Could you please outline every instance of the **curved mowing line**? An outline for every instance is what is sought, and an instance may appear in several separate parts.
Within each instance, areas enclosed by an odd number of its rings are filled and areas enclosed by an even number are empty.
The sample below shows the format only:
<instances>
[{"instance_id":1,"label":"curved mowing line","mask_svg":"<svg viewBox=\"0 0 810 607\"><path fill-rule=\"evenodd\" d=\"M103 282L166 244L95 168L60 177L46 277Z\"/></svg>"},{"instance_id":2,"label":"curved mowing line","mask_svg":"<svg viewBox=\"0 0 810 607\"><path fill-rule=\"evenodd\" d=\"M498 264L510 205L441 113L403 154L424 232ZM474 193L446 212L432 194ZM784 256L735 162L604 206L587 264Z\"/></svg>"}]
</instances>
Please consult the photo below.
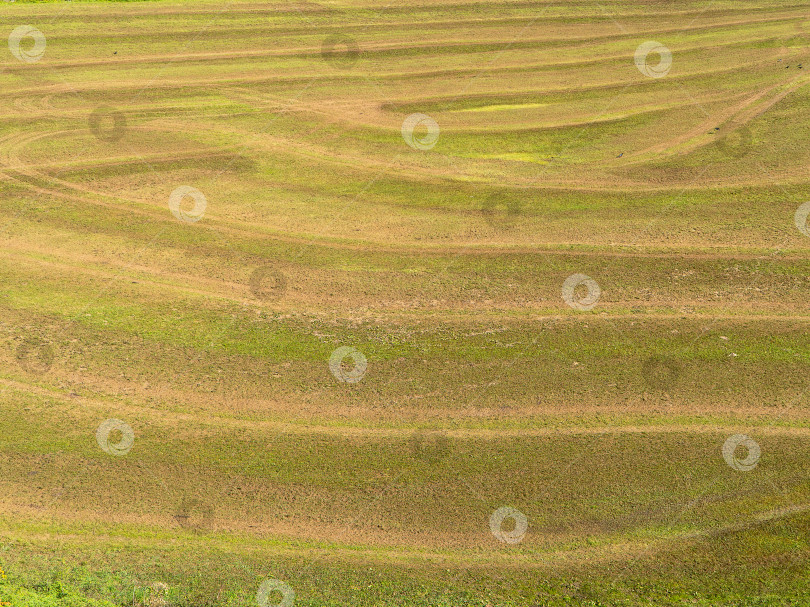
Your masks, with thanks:
<instances>
[{"instance_id":1,"label":"curved mowing line","mask_svg":"<svg viewBox=\"0 0 810 607\"><path fill-rule=\"evenodd\" d=\"M37 386L0 376L0 384L10 389L55 400L67 405L72 411L78 405L103 411L109 411L112 405L117 411L154 424L160 423L175 428L185 425L190 428L209 427L246 431L253 430L260 435L270 431L280 434L301 435L317 435L364 438L371 440L399 439L408 442L419 429L415 427L328 426L264 420L243 419L218 416L209 411L204 415L178 413L136 405L120 400L104 400L82 396L71 396L55 389ZM519 438L543 438L631 434L640 435L673 434L687 434L716 435L724 438L738 432L743 423L758 435L801 437L810 437L810 426L774 426L766 418L756 423L749 421L727 426L706 424L684 425L672 425L577 427L524 428L514 429L430 428L427 432L439 432L451 439L464 440L499 440Z\"/></svg>"},{"instance_id":2,"label":"curved mowing line","mask_svg":"<svg viewBox=\"0 0 810 607\"><path fill-rule=\"evenodd\" d=\"M728 27L794 21L794 18L775 18L771 20L730 22L724 24L698 27L659 29L631 34L612 34L566 38L536 38L532 39L489 41L475 43L461 42L441 42L442 39L420 44L379 44L363 42L362 55L379 57L413 55L436 57L445 54L456 56L460 54L469 55L486 52L551 48L568 50L575 49L592 49L594 41L608 41L635 40L645 37L687 32L711 31ZM219 51L180 54L142 55L135 57L108 59L70 60L23 66L12 64L6 66L5 71L12 73L26 73L102 65L112 66L136 64L140 66L145 62L166 63L188 63L258 57L321 59L320 38L314 47L300 47L281 50ZM748 39L721 44L682 46L677 48L678 53L694 52L720 48L744 47L753 43L776 40L781 40L784 36L770 35L765 37ZM629 57L629 54L600 58L596 60L560 62L542 64L548 67L595 63ZM168 32L155 38L162 41L167 34L177 36L179 32ZM92 35L92 40L97 43L99 36ZM51 36L49 40L58 40L59 36ZM217 31L231 35L236 32ZM189 31L189 37L197 31ZM83 41L85 37L75 36Z\"/></svg>"},{"instance_id":3,"label":"curved mowing line","mask_svg":"<svg viewBox=\"0 0 810 607\"><path fill-rule=\"evenodd\" d=\"M171 90L185 90L198 88L202 94L210 95L212 86L254 84L292 85L307 84L315 80L321 83L341 83L366 82L370 74L355 71L351 74L341 74L317 73L291 77L258 75L228 76L212 79L163 80L149 83L150 89ZM432 79L442 76L473 76L480 73L480 69L472 68L374 74L374 79L385 81L413 81L417 79ZM383 110L401 112L421 110L430 111L433 105L452 107L459 97L433 96L384 103L380 106ZM487 68L486 74L535 72L546 69L553 71L560 66L595 66L605 62L614 62L627 57L617 56L601 60L556 64L529 64ZM83 93L142 90L145 80L115 80L106 82L99 81L72 86L69 91L74 94ZM677 82L681 84L725 74L729 74L771 63L775 56L708 71L683 73L678 76ZM577 89L576 94L602 91L606 93L631 88L637 91L641 89L655 90L657 83L635 78L630 80L586 86ZM558 87L517 91L470 96L472 100L517 96L572 96L571 89ZM49 93L54 94L65 93L65 85L54 84L29 88L12 89L0 94L0 97Z\"/></svg>"}]
</instances>

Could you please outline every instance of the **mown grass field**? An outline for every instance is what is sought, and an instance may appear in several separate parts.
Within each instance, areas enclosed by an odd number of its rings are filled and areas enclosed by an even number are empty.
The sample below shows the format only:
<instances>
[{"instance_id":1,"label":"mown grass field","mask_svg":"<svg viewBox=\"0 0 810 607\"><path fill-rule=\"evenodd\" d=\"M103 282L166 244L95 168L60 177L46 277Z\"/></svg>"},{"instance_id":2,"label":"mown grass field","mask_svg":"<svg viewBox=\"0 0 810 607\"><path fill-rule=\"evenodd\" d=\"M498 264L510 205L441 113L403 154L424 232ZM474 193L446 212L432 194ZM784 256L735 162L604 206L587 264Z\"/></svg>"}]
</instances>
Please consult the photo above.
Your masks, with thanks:
<instances>
[{"instance_id":1,"label":"mown grass field","mask_svg":"<svg viewBox=\"0 0 810 607\"><path fill-rule=\"evenodd\" d=\"M810 311L810 231L800 210L810 198L810 2L695 0L592 2L449 0L30 2L0 4L5 43L0 54L0 593L0 603L27 607L466 606L810 606ZM204 195L204 211L176 192L184 185ZM356 366L332 353L352 347L366 363ZM502 508L512 508L499 531L491 520ZM638 48L657 47L646 63Z\"/></svg>"}]
</instances>

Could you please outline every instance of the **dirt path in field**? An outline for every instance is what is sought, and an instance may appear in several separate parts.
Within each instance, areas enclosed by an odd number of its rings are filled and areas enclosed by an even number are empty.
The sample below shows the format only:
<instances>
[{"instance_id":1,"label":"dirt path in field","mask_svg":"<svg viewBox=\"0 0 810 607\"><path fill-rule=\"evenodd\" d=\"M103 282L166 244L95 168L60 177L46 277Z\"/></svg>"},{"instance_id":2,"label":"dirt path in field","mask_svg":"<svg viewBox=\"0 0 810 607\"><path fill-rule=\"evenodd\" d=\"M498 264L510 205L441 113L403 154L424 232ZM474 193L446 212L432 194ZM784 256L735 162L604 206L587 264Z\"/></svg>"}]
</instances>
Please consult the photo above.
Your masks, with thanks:
<instances>
[{"instance_id":1,"label":"dirt path in field","mask_svg":"<svg viewBox=\"0 0 810 607\"><path fill-rule=\"evenodd\" d=\"M264 302L252 294L247 276L240 282L210 278L198 271L184 273L145 264L128 263L120 258L70 254L63 250L56 259L53 250L40 245L8 242L0 253L0 257L21 264L31 264L54 271L54 275L91 277L106 281L138 284L154 289L164 297L172 297L180 294L259 308L294 311L306 308L309 313L317 315L320 310L311 291L316 284L329 282L330 273L284 264L284 270L289 279L295 277L296 293L287 295L283 302ZM760 306L753 302L732 312L696 313L683 314L683 306L699 307L706 302L681 298L644 302L644 306L669 306L677 310L670 312L611 313L612 309L623 309L641 305L638 299L616 300L602 304L600 314L584 316L569 312L557 296L535 296L531 302L507 297L495 298L490 303L474 305L462 295L445 301L441 307L424 310L424 305L413 308L395 304L399 299L398 292L392 291L386 299L376 296L373 300L357 299L358 311L384 313L392 322L408 322L419 309L423 320L440 323L464 325L474 320L478 322L498 322L501 314L507 311L519 311L521 316L512 320L519 322L541 322L571 320L577 322L644 320L671 321L687 318L696 322L700 320L731 322L763 322L802 323L810 321L810 313L797 313L796 307L769 305L765 298ZM540 313L532 311L532 304L542 310L556 304L561 310L558 314Z\"/></svg>"},{"instance_id":2,"label":"dirt path in field","mask_svg":"<svg viewBox=\"0 0 810 607\"><path fill-rule=\"evenodd\" d=\"M569 245L576 246L581 243L537 243L530 246L510 245L499 246L471 243L452 245L427 245L421 244L397 245L380 241L368 241L364 244L342 243L340 238L318 234L306 237L294 237L276 230L256 228L242 222L229 221L217 216L215 212L207 212L205 224L207 228L221 234L253 238L259 237L292 244L324 246L342 250L364 252L414 253L434 255L465 255L532 254L600 257L604 256L696 259L767 259L770 254L691 252L620 252L560 250ZM164 221L173 221L168 211L168 202L129 198L61 179L37 168L54 167L53 163L43 164L29 164L22 161L19 155L26 146L40 139L84 132L83 130L68 129L47 133L19 133L5 136L0 141L0 176L40 194L68 199ZM238 146L211 150L171 153L134 154L134 158L105 160L101 162L79 161L82 168L100 167L165 161L173 159L201 160L219 158L229 158L247 151ZM131 128L147 132L156 131L173 132L177 125L165 124ZM779 254L779 260L804 261L804 256ZM638 248L631 244L614 243L613 248L629 247ZM289 148L283 140L277 140L275 146ZM68 168L71 164L57 163L54 168Z\"/></svg>"},{"instance_id":3,"label":"dirt path in field","mask_svg":"<svg viewBox=\"0 0 810 607\"><path fill-rule=\"evenodd\" d=\"M780 83L753 94L740 103L714 114L698 126L689 131L645 149L626 154L620 162L614 164L621 166L628 164L637 164L643 159L647 160L651 156L658 158L677 155L686 155L700 147L717 143L715 138L707 140L705 134L718 126L726 124L731 125L719 136L724 136L736 129L742 127L767 111L790 94L810 82L810 77L801 76L792 79L788 84Z\"/></svg>"},{"instance_id":4,"label":"dirt path in field","mask_svg":"<svg viewBox=\"0 0 810 607\"><path fill-rule=\"evenodd\" d=\"M174 530L188 548L197 547L201 552L215 546L234 555L255 553L258 549L269 556L294 557L330 562L353 562L360 566L372 564L385 564L418 569L428 566L441 566L449 569L522 568L552 569L556 566L572 565L586 561L592 563L619 561L653 552L649 544L625 541L597 546L562 549L546 548L542 551L523 552L499 550L492 536L481 535L474 537L455 538L448 534L425 528L422 539L414 533L380 531L371 527L359 525L354 529L307 520L306 525L285 523L278 521L248 521L226 518L215 531L243 537L241 542L231 540L225 543L209 533L185 531L171 517L125 516L96 511L73 512L54 508L47 514L11 498L0 498L3 510L16 518L32 521L40 520L45 516L54 517L62 523L97 521L100 527L112 528L121 523L153 529ZM74 545L78 551L89 546L150 549L155 547L154 540L130 535L126 539L111 533L79 534L62 531L58 541ZM25 541L48 545L54 538L50 534L25 534ZM22 540L22 536L3 530L2 537ZM319 543L319 547L300 545L304 542ZM266 544L263 540L269 537L280 538ZM456 550L444 548L448 545L457 544ZM468 546L457 546L464 541ZM554 538L561 542L567 538Z\"/></svg>"},{"instance_id":5,"label":"dirt path in field","mask_svg":"<svg viewBox=\"0 0 810 607\"><path fill-rule=\"evenodd\" d=\"M116 402L69 394L0 377L0 385L12 390L32 394L68 405L63 410L63 414L73 416L77 420L86 419L89 410L97 410L102 416L112 410L130 415L131 419L152 424L159 423L168 428L188 428L190 432L205 431L215 428L225 431L245 431L258 433L321 435L358 438L369 440L397 439L405 441L411 438L418 430L411 428L306 425L264 420L246 420L212 415L184 414L134 405L121 401ZM609 435L620 434L709 434L727 437L740 432L740 425L728 426L697 423L693 425L674 424L600 426L588 427L555 427L508 429L445 429L425 432L438 432L450 439L465 440L481 439L488 440L506 440L511 438ZM750 432L765 436L810 437L810 425L801 426L769 425L766 418L748 426Z\"/></svg>"},{"instance_id":6,"label":"dirt path in field","mask_svg":"<svg viewBox=\"0 0 810 607\"><path fill-rule=\"evenodd\" d=\"M423 181L439 183L448 178L456 178L455 172L465 173L475 168L469 159L455 159L450 169L421 166L408 157L376 158L361 154L335 153L330 146L264 134L261 138L252 142L252 146L271 154L275 151L299 154L304 162L311 161L378 175L382 174L407 179L418 173ZM803 78L786 85L774 85L711 117L698 127L648 148L626 154L622 160L599 164L604 167L630 166L663 156L684 155L704 145L714 144L716 138L706 138L704 133L719 124L729 124L731 130L742 127L809 81ZM395 128L394 120L377 100L358 104L295 101L291 104L280 97L254 94L231 86L222 90L225 95L272 111L303 112L318 116L332 124L354 121L355 126L367 127L376 121L376 128ZM613 175L607 177L594 175L587 179L567 180L564 172L556 175L552 172L544 175L543 180L515 179L511 186L523 186L535 191L564 188L585 192L621 192L631 188L636 192L664 192L674 189L675 185L645 185ZM3 151L4 163L8 169L57 184L63 188L113 198L105 193L59 179L43 171L70 167L71 163L58 162L27 164L20 160L20 154L25 148L43 138L63 136L81 131L61 130L52 132L19 135L4 142L8 147ZM120 166L130 163L168 161L172 154L139 154L132 160L114 159L75 161L76 166L87 169ZM178 154L177 159L204 160L249 151L238 146L228 148ZM747 185L764 185L777 178L785 183L803 179L803 173L791 169L773 173L756 182L746 178ZM136 130L184 131L192 123L187 120L128 127ZM34 114L50 112L45 106L51 93L38 106L20 109ZM738 180L732 176L713 183L714 187L734 185ZM41 193L49 192L29 183L30 187ZM703 188L704 184L689 184L694 189ZM173 84L166 80L161 86Z\"/></svg>"},{"instance_id":7,"label":"dirt path in field","mask_svg":"<svg viewBox=\"0 0 810 607\"><path fill-rule=\"evenodd\" d=\"M253 553L258 550L271 555L317 559L323 562L348 561L360 564L395 564L400 567L442 566L449 569L522 568L551 570L584 563L595 564L652 559L664 551L688 549L690 544L801 515L810 512L810 504L804 503L752 513L740 520L696 531L670 532L665 539L647 541L622 539L580 547L554 547L555 543L571 542L571 535L542 535L543 547L539 550L503 550L485 528L476 536L440 532L431 528L409 531L381 530L346 516L353 526L328 524L307 519L305 524L272 520L232 519L221 513L213 533L228 533L230 538L226 543L208 532L183 530L169 513L162 517L84 510L50 508L47 513L9 497L0 499L3 511L25 520L34 521L54 517L63 524L92 522L114 530L118 524L137 526L147 529L173 530L188 549L210 549L212 545L223 551ZM58 536L60 543L72 543L79 549L92 545L130 549L134 547L147 550L155 547L154 539L129 533L123 537L113 533L74 534L62 531ZM25 535L25 541L46 544L54 540L53 535ZM326 547L301 546L301 542L328 543ZM233 535L251 538L250 542L234 542ZM2 536L22 538L7 530ZM275 538L264 545L263 538Z\"/></svg>"},{"instance_id":8,"label":"dirt path in field","mask_svg":"<svg viewBox=\"0 0 810 607\"><path fill-rule=\"evenodd\" d=\"M516 26L537 24L537 16L495 16L470 19L401 21L391 20L358 24L341 24L341 32L354 33L361 38L363 52L370 54L378 53L445 49L449 51L470 46L469 42L448 41L442 38L420 43L376 41L372 36L391 31L406 32L418 27L422 31L503 26L512 29ZM187 52L59 60L49 62L45 70L102 66L116 66L229 60L264 57L320 57L322 40L317 38L312 45L291 47L280 49L252 49ZM704 19L702 24L640 30L632 34L617 32L609 23L600 23L607 33L568 35L557 26L549 26L549 19L543 20L545 25L543 37L522 37L519 44L525 45L549 43L560 44L569 43L573 45L584 43L590 46L596 43L648 36L660 36L750 25L759 25L789 22L804 16L800 11L793 10L781 15L772 17L759 16L739 19L709 19L710 13L699 13ZM263 36L299 34L326 36L335 32L335 26L330 23L321 24L305 23L298 27L282 27L276 28L235 26L231 28L218 28L217 32L230 32L235 39L256 34ZM487 38L484 43L508 48L515 44L515 40ZM660 20L689 14L680 12L662 12L658 14ZM567 63L544 63L544 67L558 67ZM190 33L190 31L173 30L165 35ZM599 59L612 60L625 55L616 55ZM105 35L107 40L116 38L115 33ZM153 13L142 13L143 17L157 16ZM703 47L689 47L683 50L696 50ZM210 14L187 12L183 14ZM104 12L105 20L111 15ZM620 13L614 18L623 18Z\"/></svg>"}]
</instances>

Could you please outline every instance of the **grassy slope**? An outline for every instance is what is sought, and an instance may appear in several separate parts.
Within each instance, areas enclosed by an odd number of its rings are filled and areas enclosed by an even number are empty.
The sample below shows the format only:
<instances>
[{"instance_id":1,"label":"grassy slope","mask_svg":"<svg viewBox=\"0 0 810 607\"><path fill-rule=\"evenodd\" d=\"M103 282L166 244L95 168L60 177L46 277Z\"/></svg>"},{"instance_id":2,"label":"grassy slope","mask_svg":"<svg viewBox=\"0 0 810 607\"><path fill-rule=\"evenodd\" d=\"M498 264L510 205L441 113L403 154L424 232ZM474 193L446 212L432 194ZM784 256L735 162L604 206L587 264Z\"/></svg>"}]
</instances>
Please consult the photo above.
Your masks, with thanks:
<instances>
[{"instance_id":1,"label":"grassy slope","mask_svg":"<svg viewBox=\"0 0 810 607\"><path fill-rule=\"evenodd\" d=\"M807 199L807 91L797 64L807 59L806 5L764 1L742 8L735 2L611 3L607 13L588 3L343 3L329 5L161 3L14 3L3 8L8 27L27 22L43 30L49 43L43 60L26 65L6 54L0 76L0 211L4 247L0 256L2 561L22 605L84 604L59 588L118 605L149 604L149 584L165 581L173 605L250 605L265 577L286 580L300 605L799 605L808 580L807 240L793 225L794 209ZM644 79L632 63L634 48L651 38L670 46L676 59L667 79ZM369 373L356 385L335 383L325 362L338 345L355 345L369 358ZM202 222L181 225L166 210L169 193L183 183L200 188L210 201ZM502 504L524 511L531 525L520 545L498 544L488 530L487 517ZM562 281L580 271L597 279L604 293L593 312L574 312L560 298ZM739 431L753 436L763 449L759 466L748 474L730 469L720 455L725 438ZM112 416L132 424L137 442L126 458L110 457L94 441L97 424ZM441 126L440 142L428 153L405 147L399 125L412 111L430 114ZM101 105L124 113L128 127L118 142L98 140L88 128L88 114ZM354 38L363 52L353 65L323 61L321 43L338 30ZM252 272L267 265L286 276L286 289L277 300L260 300L250 289ZM48 368L18 361L21 343L54 355ZM717 140L746 128L744 154L733 156Z\"/></svg>"}]
</instances>

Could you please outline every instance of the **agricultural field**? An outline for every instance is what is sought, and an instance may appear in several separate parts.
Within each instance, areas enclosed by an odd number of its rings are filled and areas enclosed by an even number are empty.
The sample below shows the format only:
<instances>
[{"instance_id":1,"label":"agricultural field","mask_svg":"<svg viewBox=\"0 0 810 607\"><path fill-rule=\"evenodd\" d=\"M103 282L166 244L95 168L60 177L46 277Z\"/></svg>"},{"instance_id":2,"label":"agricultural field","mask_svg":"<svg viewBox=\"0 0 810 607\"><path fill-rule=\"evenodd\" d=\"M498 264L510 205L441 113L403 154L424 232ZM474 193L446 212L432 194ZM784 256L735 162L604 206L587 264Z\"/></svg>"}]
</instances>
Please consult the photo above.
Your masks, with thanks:
<instances>
[{"instance_id":1,"label":"agricultural field","mask_svg":"<svg viewBox=\"0 0 810 607\"><path fill-rule=\"evenodd\" d=\"M0 139L0 604L25 607L286 607L343 606L460 607L609 606L778 607L810 604L810 4L809 0L568 0L153 0L121 2L11 0L1 4Z\"/></svg>"}]
</instances>

